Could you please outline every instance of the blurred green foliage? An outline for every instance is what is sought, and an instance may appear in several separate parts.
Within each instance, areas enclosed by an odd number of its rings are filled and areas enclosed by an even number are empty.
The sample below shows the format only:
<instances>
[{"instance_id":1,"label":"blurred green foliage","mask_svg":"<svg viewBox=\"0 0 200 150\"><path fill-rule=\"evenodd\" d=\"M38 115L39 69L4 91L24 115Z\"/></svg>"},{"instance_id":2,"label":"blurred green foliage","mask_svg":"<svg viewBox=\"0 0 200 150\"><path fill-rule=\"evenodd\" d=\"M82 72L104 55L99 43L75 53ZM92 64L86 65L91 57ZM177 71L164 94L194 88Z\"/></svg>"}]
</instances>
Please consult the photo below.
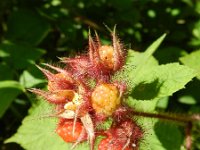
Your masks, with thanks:
<instances>
[{"instance_id":1,"label":"blurred green foliage","mask_svg":"<svg viewBox=\"0 0 200 150\"><path fill-rule=\"evenodd\" d=\"M37 87L44 87L45 80L39 70L34 66L43 62L54 62L58 61L57 57L73 56L78 52L84 52L87 48L87 35L88 27L98 31L103 43L110 43L110 34L104 24L111 28L117 23L117 32L126 49L130 48L138 51L142 51L153 41L164 33L168 34L164 42L156 52L155 55L160 64L175 62L179 62L197 70L199 73L199 66L200 58L199 54L200 44L200 0L102 0L27 0L15 0L3 1L0 2L0 118L0 143L15 133L23 118L26 116L28 108L33 104L35 100L31 94L27 92L26 88ZM185 113L200 112L200 96L199 92L200 86L199 75L198 78L188 84L185 89L180 91L169 97L166 97L166 101L162 104L158 104L158 110L162 111L183 112ZM14 149L12 144L1 144L0 149ZM200 143L195 141L194 149L200 149ZM195 132L199 132L200 125L196 125Z\"/></svg>"}]
</instances>

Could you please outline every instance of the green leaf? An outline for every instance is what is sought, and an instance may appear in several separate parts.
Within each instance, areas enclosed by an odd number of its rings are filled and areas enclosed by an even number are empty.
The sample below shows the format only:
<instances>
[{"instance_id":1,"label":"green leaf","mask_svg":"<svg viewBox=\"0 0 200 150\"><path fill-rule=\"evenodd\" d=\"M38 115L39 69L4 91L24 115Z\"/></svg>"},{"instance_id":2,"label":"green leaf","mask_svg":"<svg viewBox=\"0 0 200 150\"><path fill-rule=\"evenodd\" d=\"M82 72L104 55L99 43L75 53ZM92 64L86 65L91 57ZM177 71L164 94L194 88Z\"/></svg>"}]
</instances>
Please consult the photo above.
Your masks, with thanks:
<instances>
[{"instance_id":1,"label":"green leaf","mask_svg":"<svg viewBox=\"0 0 200 150\"><path fill-rule=\"evenodd\" d=\"M154 66L157 66L158 64L157 60L153 57L151 56L145 61L145 65L140 65L143 64L143 58L144 58L146 54L145 53L141 53L133 51L134 50L129 50L128 53L127 60L126 58L126 63L123 69L118 72L113 76L113 80L121 81L125 81L127 83L129 90L133 90L132 89L135 85L135 83L145 71Z\"/></svg>"},{"instance_id":2,"label":"green leaf","mask_svg":"<svg viewBox=\"0 0 200 150\"><path fill-rule=\"evenodd\" d=\"M120 10L127 9L131 9L131 1L127 0L122 1L120 0L112 0L109 2L113 3L113 6ZM124 13L123 12L123 14L124 14Z\"/></svg>"},{"instance_id":3,"label":"green leaf","mask_svg":"<svg viewBox=\"0 0 200 150\"><path fill-rule=\"evenodd\" d=\"M135 110L146 112L154 112L154 111L156 107L156 105L158 101L158 99L154 99L150 101L137 100L130 96L126 99L125 104L127 105Z\"/></svg>"},{"instance_id":4,"label":"green leaf","mask_svg":"<svg viewBox=\"0 0 200 150\"><path fill-rule=\"evenodd\" d=\"M146 119L139 119L141 124L143 125L143 130L147 132L146 133L143 140L140 143L140 150L180 150L183 145L183 135L180 130L178 126L174 124L169 124L169 122L163 122L155 120L153 120L149 118L144 118Z\"/></svg>"},{"instance_id":5,"label":"green leaf","mask_svg":"<svg viewBox=\"0 0 200 150\"><path fill-rule=\"evenodd\" d=\"M196 50L198 51L195 51L190 54L180 58L180 61L185 65L190 67L194 69L198 72L197 78L200 79L200 60L199 62L200 58L200 50Z\"/></svg>"},{"instance_id":6,"label":"green leaf","mask_svg":"<svg viewBox=\"0 0 200 150\"><path fill-rule=\"evenodd\" d=\"M193 69L190 69L190 68L186 66L180 65L177 63L171 63L173 64L169 64L158 66L154 66L151 68L149 68L142 74L140 76L136 81L135 79L135 85L132 90L131 93L131 98L128 98L126 102L129 106L133 107L138 110L142 109L144 111L152 111L155 109L157 101L158 100L164 97L172 95L175 92L185 87L185 84L192 80L192 79L196 74ZM129 80L134 80L134 74L131 76L129 76ZM142 100L152 100L152 102L140 101ZM137 106L136 108L134 107Z\"/></svg>"},{"instance_id":7,"label":"green leaf","mask_svg":"<svg viewBox=\"0 0 200 150\"><path fill-rule=\"evenodd\" d=\"M180 48L176 47L173 47L169 46L171 47L167 47L160 49L154 53L156 54L154 55L161 65L162 64L170 63L174 62L178 62L180 57L187 55L187 52L184 50Z\"/></svg>"},{"instance_id":8,"label":"green leaf","mask_svg":"<svg viewBox=\"0 0 200 150\"><path fill-rule=\"evenodd\" d=\"M177 150L181 149L181 145L183 144L183 135L180 130L176 124L169 124L169 122L160 122L162 121L158 122L154 125L154 129L155 133L159 140L162 144L163 147L168 150Z\"/></svg>"},{"instance_id":9,"label":"green leaf","mask_svg":"<svg viewBox=\"0 0 200 150\"><path fill-rule=\"evenodd\" d=\"M200 38L200 21L196 21L198 22L195 22L193 26L194 26L192 32L193 36L199 40Z\"/></svg>"},{"instance_id":10,"label":"green leaf","mask_svg":"<svg viewBox=\"0 0 200 150\"><path fill-rule=\"evenodd\" d=\"M132 92L134 88L137 84L138 83L142 82L142 78L140 77L145 77L144 74L148 74L152 67L157 66L158 66L158 62L156 60L152 55L153 54L164 39L166 35L167 34L163 34L163 35L150 45L144 53L134 52L136 51L130 50L128 51L128 55L126 61L126 65L125 65L123 70L118 72L113 78L113 80L121 81L124 82L124 81L127 83L129 92ZM133 108L139 110L148 111L152 111L156 108L157 99L148 102L140 101L133 97L130 97L124 102L128 105ZM157 80L153 83L148 85L147 92L141 94L148 97L142 97L144 98L139 97L139 100L153 99L155 95L157 92ZM148 92L149 88L152 92ZM137 106L137 108L134 107Z\"/></svg>"},{"instance_id":11,"label":"green leaf","mask_svg":"<svg viewBox=\"0 0 200 150\"><path fill-rule=\"evenodd\" d=\"M150 45L144 53L141 53L135 52L131 50L128 51L128 55L126 61L126 65L124 66L124 70L123 70L115 75L113 78L113 80L122 80L127 79L127 83L128 81L129 83L130 88L134 86L135 83L134 83L140 76L142 74L149 68L152 66L158 65L157 61L152 57L152 55L156 50L164 39L166 35L167 34L163 34L163 35ZM133 78L134 75L134 80ZM126 76L128 77L125 77Z\"/></svg>"},{"instance_id":12,"label":"green leaf","mask_svg":"<svg viewBox=\"0 0 200 150\"><path fill-rule=\"evenodd\" d=\"M158 65L158 63L155 59L155 58L151 56L147 61L146 59L146 64L144 65L140 65L136 66L136 64L139 64L144 62L140 62L146 54L145 53L141 53L130 50L129 49L126 64L123 70L117 73L113 78L113 80L115 80L124 82L124 80L127 84L129 93L130 91L131 93L134 87L135 87L137 82L143 74L145 72L150 68L151 68ZM139 101L129 96L127 100L125 102L128 106L138 110L149 111L153 111L155 108L157 101L158 100L150 101ZM137 74L137 76L134 75ZM137 106L137 108L134 107Z\"/></svg>"},{"instance_id":13,"label":"green leaf","mask_svg":"<svg viewBox=\"0 0 200 150\"><path fill-rule=\"evenodd\" d=\"M177 63L173 63L169 64L157 66L150 68L142 75L140 77L135 84L135 86L132 91L132 97L139 100L148 100L158 98L160 98L172 95L173 93L185 87L185 84L192 80L192 79L196 74L193 69L190 68L186 66L181 65Z\"/></svg>"},{"instance_id":14,"label":"green leaf","mask_svg":"<svg viewBox=\"0 0 200 150\"><path fill-rule=\"evenodd\" d=\"M148 69L153 67L154 66L158 66L158 62L156 61L154 57L150 56L146 61L145 65L139 65L143 63L141 60L143 59L146 54L147 53L141 53L130 50L129 49L126 64L123 70L117 73L113 78L113 80L121 81L124 82L124 81L127 83L129 92L132 92L133 89L140 78ZM128 98L125 102L128 106L138 110L149 111L153 111L155 108L157 101L158 100L151 101L145 102L147 101L139 101L131 97L128 97ZM137 106L137 108L134 107ZM137 76L134 75L136 74ZM137 65L139 66L136 66Z\"/></svg>"},{"instance_id":15,"label":"green leaf","mask_svg":"<svg viewBox=\"0 0 200 150\"><path fill-rule=\"evenodd\" d=\"M164 97L160 99L159 100L157 104L156 103L156 108L164 110L167 109L169 102L169 96L165 97Z\"/></svg>"},{"instance_id":16,"label":"green leaf","mask_svg":"<svg viewBox=\"0 0 200 150\"><path fill-rule=\"evenodd\" d=\"M13 77L14 72L13 71L10 67L6 64L1 63L0 66L0 80L11 80Z\"/></svg>"},{"instance_id":17,"label":"green leaf","mask_svg":"<svg viewBox=\"0 0 200 150\"><path fill-rule=\"evenodd\" d=\"M23 72L20 77L20 85L21 83L24 87L29 88L30 88L42 83L45 83L46 81L43 77L43 75L40 70L36 67L34 66L32 66L28 68L28 70L23 71Z\"/></svg>"},{"instance_id":18,"label":"green leaf","mask_svg":"<svg viewBox=\"0 0 200 150\"><path fill-rule=\"evenodd\" d=\"M146 59L147 61L149 57L152 56L152 55L157 49L160 45L166 36L166 34L164 34L155 41L146 49L144 58L143 58L142 62L145 63Z\"/></svg>"},{"instance_id":19,"label":"green leaf","mask_svg":"<svg viewBox=\"0 0 200 150\"><path fill-rule=\"evenodd\" d=\"M196 74L193 69L186 66L180 65L177 63L168 64L159 66L156 60L151 56L155 49L158 45L155 46L155 41L146 52L140 53L129 50L127 60L123 70L119 72L114 76L113 80L121 81L125 81L131 94L131 96L124 102L135 109L140 110L147 111L151 111L155 110L156 105L159 99L171 95L175 92L183 88ZM142 100L153 100L147 102Z\"/></svg>"},{"instance_id":20,"label":"green leaf","mask_svg":"<svg viewBox=\"0 0 200 150\"><path fill-rule=\"evenodd\" d=\"M185 104L189 105L193 105L197 103L196 101L192 96L188 95L183 95L185 96L181 96L178 100L179 102Z\"/></svg>"},{"instance_id":21,"label":"green leaf","mask_svg":"<svg viewBox=\"0 0 200 150\"><path fill-rule=\"evenodd\" d=\"M163 34L163 35L150 45L143 54L143 55L140 56L142 57L137 57L137 60L133 60L133 62L131 62L127 61L127 62L132 64L132 65L136 66L135 76L134 74L134 76L138 77L139 75L137 74L141 72L140 68L141 69L144 68L144 67L148 62L150 58L160 45L164 39L166 35L167 34Z\"/></svg>"},{"instance_id":22,"label":"green leaf","mask_svg":"<svg viewBox=\"0 0 200 150\"><path fill-rule=\"evenodd\" d=\"M18 83L18 82L10 80L5 80L7 81L1 81L0 84L0 118L1 118L12 102L18 95L24 91L26 90Z\"/></svg>"},{"instance_id":23,"label":"green leaf","mask_svg":"<svg viewBox=\"0 0 200 150\"><path fill-rule=\"evenodd\" d=\"M180 65L177 63L168 64L159 66L156 60L152 56L153 53L159 45L164 38L166 36L164 35L151 45L144 53L140 53L129 50L127 59L126 64L123 69L116 74L113 79L114 80L125 82L127 83L129 92L130 92L130 96L125 102L128 106L132 107L137 110L150 111L154 111L158 100L164 97L172 95L175 92L183 88L196 74L194 70L186 66ZM144 101L142 100L152 100L150 101Z\"/></svg>"},{"instance_id":24,"label":"green leaf","mask_svg":"<svg viewBox=\"0 0 200 150\"><path fill-rule=\"evenodd\" d=\"M31 10L16 10L18 11L13 11L13 12L10 16L8 22L8 27L7 38L12 41L16 43L32 45L38 45L46 36L50 30L50 26L48 22L45 19L38 15L39 14Z\"/></svg>"},{"instance_id":25,"label":"green leaf","mask_svg":"<svg viewBox=\"0 0 200 150\"><path fill-rule=\"evenodd\" d=\"M5 61L12 67L16 68L17 69L23 69L35 63L35 59L36 60L42 56L45 52L43 49L34 48L26 46L18 45L11 43L7 42L3 42L5 43L0 44L0 57Z\"/></svg>"},{"instance_id":26,"label":"green leaf","mask_svg":"<svg viewBox=\"0 0 200 150\"><path fill-rule=\"evenodd\" d=\"M179 102L184 104L191 105L198 104L200 102L199 95L200 84L200 80L199 80L196 78L186 86L186 89L184 89L180 90L177 94L177 98Z\"/></svg>"},{"instance_id":27,"label":"green leaf","mask_svg":"<svg viewBox=\"0 0 200 150\"><path fill-rule=\"evenodd\" d=\"M15 135L5 141L5 143L15 142L16 143L20 144L24 149L29 150L37 150L35 149L42 150L46 150L48 146L48 150L66 150L70 149L72 145L63 141L55 132L56 126L58 121L56 118L48 117L44 117L53 113L52 110L53 106L44 101L39 101L38 105L34 105L29 111L29 115L23 120L22 124ZM77 150L88 150L89 146L88 142L85 142L80 144L74 149ZM99 142L99 138L97 138L97 143Z\"/></svg>"}]
</instances>

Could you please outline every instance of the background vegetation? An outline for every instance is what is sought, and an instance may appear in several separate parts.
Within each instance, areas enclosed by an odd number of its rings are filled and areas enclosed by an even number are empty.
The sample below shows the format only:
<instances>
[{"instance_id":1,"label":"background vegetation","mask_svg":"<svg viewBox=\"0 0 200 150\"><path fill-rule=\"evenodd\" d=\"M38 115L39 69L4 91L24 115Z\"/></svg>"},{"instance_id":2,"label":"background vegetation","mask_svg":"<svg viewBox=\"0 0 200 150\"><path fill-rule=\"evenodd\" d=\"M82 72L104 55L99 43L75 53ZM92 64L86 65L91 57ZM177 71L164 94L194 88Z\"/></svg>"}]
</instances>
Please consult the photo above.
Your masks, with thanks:
<instances>
[{"instance_id":1,"label":"background vegetation","mask_svg":"<svg viewBox=\"0 0 200 150\"><path fill-rule=\"evenodd\" d=\"M161 65L172 62L180 62L200 71L200 1L196 0L100 0L28 0L11 0L0 2L0 145L0 149L7 150L12 149L23 149L18 145L13 143L3 144L3 141L13 135L20 125L22 120L27 114L28 109L34 104L35 100L32 95L25 89L33 87L43 88L46 83L43 76L34 64L39 64L43 62L48 62L53 63L58 61L58 57L72 56L79 52L85 52L87 48L87 32L89 27L96 30L105 44L110 43L110 34L104 24L112 28L117 23L117 32L126 48L130 48L139 51L145 50L148 45L164 33L167 33L167 37L155 54L155 56ZM157 109L164 111L184 113L200 112L200 82L198 76L182 90L165 99L157 105ZM196 125L194 131L194 149L200 149L200 126Z\"/></svg>"}]
</instances>

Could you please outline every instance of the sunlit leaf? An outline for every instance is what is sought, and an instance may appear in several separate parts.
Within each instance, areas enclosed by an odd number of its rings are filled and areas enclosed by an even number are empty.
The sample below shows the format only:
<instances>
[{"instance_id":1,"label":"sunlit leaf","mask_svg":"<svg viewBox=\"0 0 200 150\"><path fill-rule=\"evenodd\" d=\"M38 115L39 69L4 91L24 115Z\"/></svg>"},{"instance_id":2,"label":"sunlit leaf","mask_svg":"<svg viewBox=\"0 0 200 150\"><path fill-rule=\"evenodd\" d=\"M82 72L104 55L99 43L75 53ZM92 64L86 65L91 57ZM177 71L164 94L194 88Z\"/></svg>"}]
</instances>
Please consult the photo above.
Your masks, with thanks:
<instances>
[{"instance_id":1,"label":"sunlit leaf","mask_svg":"<svg viewBox=\"0 0 200 150\"><path fill-rule=\"evenodd\" d=\"M200 50L196 50L198 51L195 51L190 54L180 58L180 60L183 64L188 66L194 69L198 72L198 74L197 78L200 79L200 60L199 62L200 58Z\"/></svg>"},{"instance_id":2,"label":"sunlit leaf","mask_svg":"<svg viewBox=\"0 0 200 150\"><path fill-rule=\"evenodd\" d=\"M20 77L20 82L24 87L29 88L33 87L39 84L45 83L46 81L43 77L43 75L39 69L35 66L32 66L28 68L28 70L23 71L23 72Z\"/></svg>"},{"instance_id":3,"label":"sunlit leaf","mask_svg":"<svg viewBox=\"0 0 200 150\"><path fill-rule=\"evenodd\" d=\"M42 150L46 150L48 146L48 150L57 150L55 149L63 150L67 150L71 148L72 144L67 143L62 140L55 132L56 126L58 122L59 121L55 118L41 116L44 115L49 115L53 113L51 109L52 109L52 106L47 103L48 102L40 101L39 104L35 105L30 109L29 114L23 121L22 124L15 135L10 138L6 140L6 143L15 142L19 144L24 148L28 150L35 150L37 149ZM88 142L85 142L80 144L73 150L88 150L89 146ZM99 142L99 140L96 141Z\"/></svg>"}]
</instances>

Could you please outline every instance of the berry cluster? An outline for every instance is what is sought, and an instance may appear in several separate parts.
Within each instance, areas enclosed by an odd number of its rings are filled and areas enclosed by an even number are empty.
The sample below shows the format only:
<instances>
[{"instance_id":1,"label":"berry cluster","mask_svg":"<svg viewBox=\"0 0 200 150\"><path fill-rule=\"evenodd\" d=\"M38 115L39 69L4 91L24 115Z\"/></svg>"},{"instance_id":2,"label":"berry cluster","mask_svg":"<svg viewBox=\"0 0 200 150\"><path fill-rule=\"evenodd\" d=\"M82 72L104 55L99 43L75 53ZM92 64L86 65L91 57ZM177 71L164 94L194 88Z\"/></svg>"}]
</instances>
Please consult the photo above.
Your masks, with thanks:
<instances>
[{"instance_id":1,"label":"berry cluster","mask_svg":"<svg viewBox=\"0 0 200 150\"><path fill-rule=\"evenodd\" d=\"M100 135L106 136L100 143L98 147L99 150L130 150L132 149L137 150L139 141L142 137L143 133L141 129L129 115L129 109L123 105L124 94L126 90L126 84L119 82L112 82L111 77L124 66L126 54L117 36L116 36L115 27L112 33L111 31L113 45L102 45L96 32L94 40L89 31L89 42L88 53L85 55L77 56L74 58L62 58L61 61L66 64L66 67L62 68L46 64L44 65L57 72L54 73L38 66L40 70L44 73L48 80L48 91L44 91L39 89L31 89L32 92L43 97L45 99L56 106L57 113L56 116L60 119L56 130L57 134L66 142L74 143L74 146L81 142L88 140L90 144L90 149L93 150L95 138ZM110 116L113 121L110 129L106 130L98 130L97 126L107 120ZM91 87L91 80L96 84Z\"/></svg>"}]
</instances>

